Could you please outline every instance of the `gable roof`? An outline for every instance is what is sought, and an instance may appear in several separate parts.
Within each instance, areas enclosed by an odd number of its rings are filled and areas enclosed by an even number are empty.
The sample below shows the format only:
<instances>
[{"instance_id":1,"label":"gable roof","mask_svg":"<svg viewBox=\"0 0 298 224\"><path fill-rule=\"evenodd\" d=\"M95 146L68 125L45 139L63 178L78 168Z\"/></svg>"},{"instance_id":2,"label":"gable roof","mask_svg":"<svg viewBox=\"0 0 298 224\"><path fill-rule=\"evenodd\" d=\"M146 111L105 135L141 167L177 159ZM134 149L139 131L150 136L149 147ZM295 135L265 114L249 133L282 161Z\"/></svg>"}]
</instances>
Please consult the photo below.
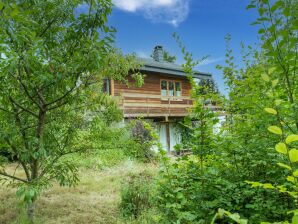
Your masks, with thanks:
<instances>
[{"instance_id":1,"label":"gable roof","mask_svg":"<svg viewBox=\"0 0 298 224\"><path fill-rule=\"evenodd\" d=\"M184 71L182 66L176 64L163 61L161 62L155 61L154 59L148 58L138 58L138 59L143 65L140 70L142 71L155 72L171 75L178 76L187 77L187 75ZM209 73L205 73L198 71L194 70L193 72L193 76L194 78L207 79L211 79L212 77L213 76Z\"/></svg>"}]
</instances>

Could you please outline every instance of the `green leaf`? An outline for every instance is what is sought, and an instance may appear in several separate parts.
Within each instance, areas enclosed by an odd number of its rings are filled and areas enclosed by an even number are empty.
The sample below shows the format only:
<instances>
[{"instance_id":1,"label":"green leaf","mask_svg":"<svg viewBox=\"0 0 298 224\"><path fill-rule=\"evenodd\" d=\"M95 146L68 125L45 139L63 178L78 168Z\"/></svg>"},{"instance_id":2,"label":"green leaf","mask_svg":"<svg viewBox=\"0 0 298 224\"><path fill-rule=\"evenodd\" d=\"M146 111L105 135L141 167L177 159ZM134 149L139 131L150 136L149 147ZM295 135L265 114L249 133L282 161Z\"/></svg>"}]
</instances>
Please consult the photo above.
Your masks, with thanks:
<instances>
[{"instance_id":1,"label":"green leaf","mask_svg":"<svg viewBox=\"0 0 298 224\"><path fill-rule=\"evenodd\" d=\"M282 100L278 99L274 101L275 105L278 106L282 103Z\"/></svg>"},{"instance_id":2,"label":"green leaf","mask_svg":"<svg viewBox=\"0 0 298 224\"><path fill-rule=\"evenodd\" d=\"M3 2L0 1L0 9L1 11L4 6Z\"/></svg>"},{"instance_id":3,"label":"green leaf","mask_svg":"<svg viewBox=\"0 0 298 224\"><path fill-rule=\"evenodd\" d=\"M225 211L224 209L219 208L218 210L218 214L220 218L224 217Z\"/></svg>"},{"instance_id":4,"label":"green leaf","mask_svg":"<svg viewBox=\"0 0 298 224\"><path fill-rule=\"evenodd\" d=\"M298 141L298 135L294 134L289 135L286 139L286 143L289 144L292 142L297 141Z\"/></svg>"},{"instance_id":5,"label":"green leaf","mask_svg":"<svg viewBox=\"0 0 298 224\"><path fill-rule=\"evenodd\" d=\"M249 9L256 8L256 5L251 4L247 6L246 9Z\"/></svg>"},{"instance_id":6,"label":"green leaf","mask_svg":"<svg viewBox=\"0 0 298 224\"><path fill-rule=\"evenodd\" d=\"M266 184L263 184L263 187L266 189L274 189L275 188L272 184L268 183L264 183Z\"/></svg>"},{"instance_id":7,"label":"green leaf","mask_svg":"<svg viewBox=\"0 0 298 224\"><path fill-rule=\"evenodd\" d=\"M19 10L16 8L14 9L13 10L10 14L11 17L14 17L19 14Z\"/></svg>"},{"instance_id":8,"label":"green leaf","mask_svg":"<svg viewBox=\"0 0 298 224\"><path fill-rule=\"evenodd\" d=\"M264 81L269 82L270 81L270 77L266 74L261 74L261 76Z\"/></svg>"},{"instance_id":9,"label":"green leaf","mask_svg":"<svg viewBox=\"0 0 298 224\"><path fill-rule=\"evenodd\" d=\"M298 216L296 213L292 218L292 224L298 224Z\"/></svg>"},{"instance_id":10,"label":"green leaf","mask_svg":"<svg viewBox=\"0 0 298 224\"><path fill-rule=\"evenodd\" d=\"M265 108L264 110L268 113L276 115L277 113L277 111L275 109L271 108Z\"/></svg>"},{"instance_id":11,"label":"green leaf","mask_svg":"<svg viewBox=\"0 0 298 224\"><path fill-rule=\"evenodd\" d=\"M261 34L265 33L265 29L261 29L257 32L260 34Z\"/></svg>"},{"instance_id":12,"label":"green leaf","mask_svg":"<svg viewBox=\"0 0 298 224\"><path fill-rule=\"evenodd\" d=\"M285 168L289 170L292 170L292 168L288 165L281 163L277 163L277 165L279 165L281 167Z\"/></svg>"},{"instance_id":13,"label":"green leaf","mask_svg":"<svg viewBox=\"0 0 298 224\"><path fill-rule=\"evenodd\" d=\"M298 169L294 171L293 174L294 177L298 177Z\"/></svg>"},{"instance_id":14,"label":"green leaf","mask_svg":"<svg viewBox=\"0 0 298 224\"><path fill-rule=\"evenodd\" d=\"M271 7L271 11L274 12L278 9L283 5L283 2L281 1L276 1L274 5Z\"/></svg>"},{"instance_id":15,"label":"green leaf","mask_svg":"<svg viewBox=\"0 0 298 224\"><path fill-rule=\"evenodd\" d=\"M250 185L253 187L258 187L262 185L262 184L258 182L254 182Z\"/></svg>"},{"instance_id":16,"label":"green leaf","mask_svg":"<svg viewBox=\"0 0 298 224\"><path fill-rule=\"evenodd\" d=\"M21 187L17 190L16 195L19 199L20 198L24 196L26 189L23 187Z\"/></svg>"},{"instance_id":17,"label":"green leaf","mask_svg":"<svg viewBox=\"0 0 298 224\"><path fill-rule=\"evenodd\" d=\"M297 162L298 160L298 150L296 149L291 149L289 152L289 157L291 162Z\"/></svg>"},{"instance_id":18,"label":"green leaf","mask_svg":"<svg viewBox=\"0 0 298 224\"><path fill-rule=\"evenodd\" d=\"M281 185L276 187L279 188L277 189L281 192L286 192L287 190L287 188L285 186Z\"/></svg>"},{"instance_id":19,"label":"green leaf","mask_svg":"<svg viewBox=\"0 0 298 224\"><path fill-rule=\"evenodd\" d=\"M280 80L276 79L272 81L272 86L275 87L278 83L278 81Z\"/></svg>"},{"instance_id":20,"label":"green leaf","mask_svg":"<svg viewBox=\"0 0 298 224\"><path fill-rule=\"evenodd\" d=\"M277 69L274 67L272 67L268 69L268 73L271 74Z\"/></svg>"},{"instance_id":21,"label":"green leaf","mask_svg":"<svg viewBox=\"0 0 298 224\"><path fill-rule=\"evenodd\" d=\"M267 91L266 94L268 97L272 98L273 97L273 93L271 91Z\"/></svg>"},{"instance_id":22,"label":"green leaf","mask_svg":"<svg viewBox=\"0 0 298 224\"><path fill-rule=\"evenodd\" d=\"M248 222L248 220L244 219L240 219L239 222L239 224L247 224Z\"/></svg>"},{"instance_id":23,"label":"green leaf","mask_svg":"<svg viewBox=\"0 0 298 224\"><path fill-rule=\"evenodd\" d=\"M287 181L294 183L295 183L295 178L292 176L288 176L287 179Z\"/></svg>"},{"instance_id":24,"label":"green leaf","mask_svg":"<svg viewBox=\"0 0 298 224\"><path fill-rule=\"evenodd\" d=\"M292 212L294 216L294 214L298 214L298 209L293 209L295 210L291 210L286 213L288 214L292 214Z\"/></svg>"},{"instance_id":25,"label":"green leaf","mask_svg":"<svg viewBox=\"0 0 298 224\"><path fill-rule=\"evenodd\" d=\"M268 126L268 131L270 131L270 132L275 134L282 135L282 131L281 128L280 128L276 126L270 126L269 128Z\"/></svg>"},{"instance_id":26,"label":"green leaf","mask_svg":"<svg viewBox=\"0 0 298 224\"><path fill-rule=\"evenodd\" d=\"M281 143L276 144L275 148L277 152L284 154L287 154L287 147L285 143L279 142Z\"/></svg>"}]
</instances>

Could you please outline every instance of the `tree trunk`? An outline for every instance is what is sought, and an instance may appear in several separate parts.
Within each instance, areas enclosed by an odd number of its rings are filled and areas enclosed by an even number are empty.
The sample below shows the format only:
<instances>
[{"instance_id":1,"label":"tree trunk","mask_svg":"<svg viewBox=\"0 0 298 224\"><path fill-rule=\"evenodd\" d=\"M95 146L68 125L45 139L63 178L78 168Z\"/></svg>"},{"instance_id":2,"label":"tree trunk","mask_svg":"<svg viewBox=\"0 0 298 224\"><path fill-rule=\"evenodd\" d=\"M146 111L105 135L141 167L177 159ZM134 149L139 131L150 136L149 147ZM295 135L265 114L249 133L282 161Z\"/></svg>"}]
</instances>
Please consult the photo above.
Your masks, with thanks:
<instances>
[{"instance_id":1,"label":"tree trunk","mask_svg":"<svg viewBox=\"0 0 298 224\"><path fill-rule=\"evenodd\" d=\"M28 203L27 206L27 217L30 224L33 224L34 222L35 206L35 200L33 200L32 203Z\"/></svg>"}]
</instances>

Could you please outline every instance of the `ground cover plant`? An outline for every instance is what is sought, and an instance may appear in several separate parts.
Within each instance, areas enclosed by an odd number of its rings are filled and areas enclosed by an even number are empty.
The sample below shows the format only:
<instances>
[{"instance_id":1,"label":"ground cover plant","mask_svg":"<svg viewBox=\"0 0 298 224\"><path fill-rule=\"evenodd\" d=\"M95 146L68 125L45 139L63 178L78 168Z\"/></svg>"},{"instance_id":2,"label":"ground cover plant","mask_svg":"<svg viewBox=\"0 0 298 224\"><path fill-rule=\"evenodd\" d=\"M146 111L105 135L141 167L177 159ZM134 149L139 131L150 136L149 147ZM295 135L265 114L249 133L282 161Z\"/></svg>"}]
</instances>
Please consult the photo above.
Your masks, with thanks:
<instances>
[{"instance_id":1,"label":"ground cover plant","mask_svg":"<svg viewBox=\"0 0 298 224\"><path fill-rule=\"evenodd\" d=\"M99 223L114 224L121 224L132 223L122 217L122 212L120 207L121 199L121 190L123 185L129 182L129 175L138 175L143 172L156 173L158 169L156 165L148 163L141 163L134 161L125 159L115 166L109 166L103 169L89 168L84 166L79 166L79 172L80 182L77 186L69 188L63 187L57 183L53 183L53 187L45 191L36 202L36 208L35 223L39 223L52 224L56 223L61 224L69 223L80 224L95 224ZM19 201L15 196L15 189L1 185L0 192L1 201L0 206L0 224L13 224L26 223L26 211L19 205ZM14 171L15 167L13 163L6 169Z\"/></svg>"}]
</instances>

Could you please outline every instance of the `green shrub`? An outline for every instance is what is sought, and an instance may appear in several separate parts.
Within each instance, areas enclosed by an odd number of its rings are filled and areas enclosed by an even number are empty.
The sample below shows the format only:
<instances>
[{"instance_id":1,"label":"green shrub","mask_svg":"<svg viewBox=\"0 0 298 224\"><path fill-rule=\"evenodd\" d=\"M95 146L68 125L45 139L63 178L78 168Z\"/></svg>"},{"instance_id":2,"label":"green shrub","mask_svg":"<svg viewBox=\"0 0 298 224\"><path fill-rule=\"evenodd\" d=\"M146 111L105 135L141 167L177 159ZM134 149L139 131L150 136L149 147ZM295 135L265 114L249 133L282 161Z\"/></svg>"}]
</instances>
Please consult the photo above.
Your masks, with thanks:
<instances>
[{"instance_id":1,"label":"green shrub","mask_svg":"<svg viewBox=\"0 0 298 224\"><path fill-rule=\"evenodd\" d=\"M150 134L150 126L146 126L147 124L140 121L136 122L131 122L124 125L118 124L117 125L109 123L103 120L97 120L90 129L88 129L81 131L76 143L80 147L88 148L87 152L83 155L77 154L73 156L76 160L76 162L79 166L83 166L89 168L100 168L113 166L118 164L122 161L129 158L134 159L144 162L148 162L155 160L156 154L151 149L154 143Z\"/></svg>"},{"instance_id":2,"label":"green shrub","mask_svg":"<svg viewBox=\"0 0 298 224\"><path fill-rule=\"evenodd\" d=\"M121 202L120 207L122 211L123 216L127 218L137 219L147 210L153 206L153 194L152 190L154 185L152 184L153 180L152 175L147 172L143 172L138 174L134 174L130 176L128 181L122 189L121 194Z\"/></svg>"},{"instance_id":3,"label":"green shrub","mask_svg":"<svg viewBox=\"0 0 298 224\"><path fill-rule=\"evenodd\" d=\"M204 172L201 172L201 165L197 156L189 156L167 165L160 173L160 177L157 182L157 199L156 206L163 216L162 223L173 223L177 222L184 223L210 223L216 211L220 208L224 208L229 211L238 213L244 218L248 218L253 223L257 223L260 221L266 221L285 220L287 216L284 211L294 207L293 201L288 195L277 192L258 188L252 188L247 184L226 164L216 164L216 158L210 158L204 162Z\"/></svg>"},{"instance_id":4,"label":"green shrub","mask_svg":"<svg viewBox=\"0 0 298 224\"><path fill-rule=\"evenodd\" d=\"M130 133L130 139L127 141L126 154L131 157L143 162L151 162L157 159L157 155L152 149L156 143L156 139L154 138L152 134L153 130L150 124L144 121L138 120L133 120L135 121L131 121L128 125L128 129Z\"/></svg>"},{"instance_id":5,"label":"green shrub","mask_svg":"<svg viewBox=\"0 0 298 224\"><path fill-rule=\"evenodd\" d=\"M129 122L125 124L118 123L118 124L108 122L99 118L98 120L92 124L91 128L81 131L76 143L80 147L89 148L82 161L78 161L78 164L89 167L100 167L116 165L127 158L136 159L143 162L149 162L157 160L157 155L152 149L156 143L156 139L152 136L153 129L148 123L138 120Z\"/></svg>"}]
</instances>

